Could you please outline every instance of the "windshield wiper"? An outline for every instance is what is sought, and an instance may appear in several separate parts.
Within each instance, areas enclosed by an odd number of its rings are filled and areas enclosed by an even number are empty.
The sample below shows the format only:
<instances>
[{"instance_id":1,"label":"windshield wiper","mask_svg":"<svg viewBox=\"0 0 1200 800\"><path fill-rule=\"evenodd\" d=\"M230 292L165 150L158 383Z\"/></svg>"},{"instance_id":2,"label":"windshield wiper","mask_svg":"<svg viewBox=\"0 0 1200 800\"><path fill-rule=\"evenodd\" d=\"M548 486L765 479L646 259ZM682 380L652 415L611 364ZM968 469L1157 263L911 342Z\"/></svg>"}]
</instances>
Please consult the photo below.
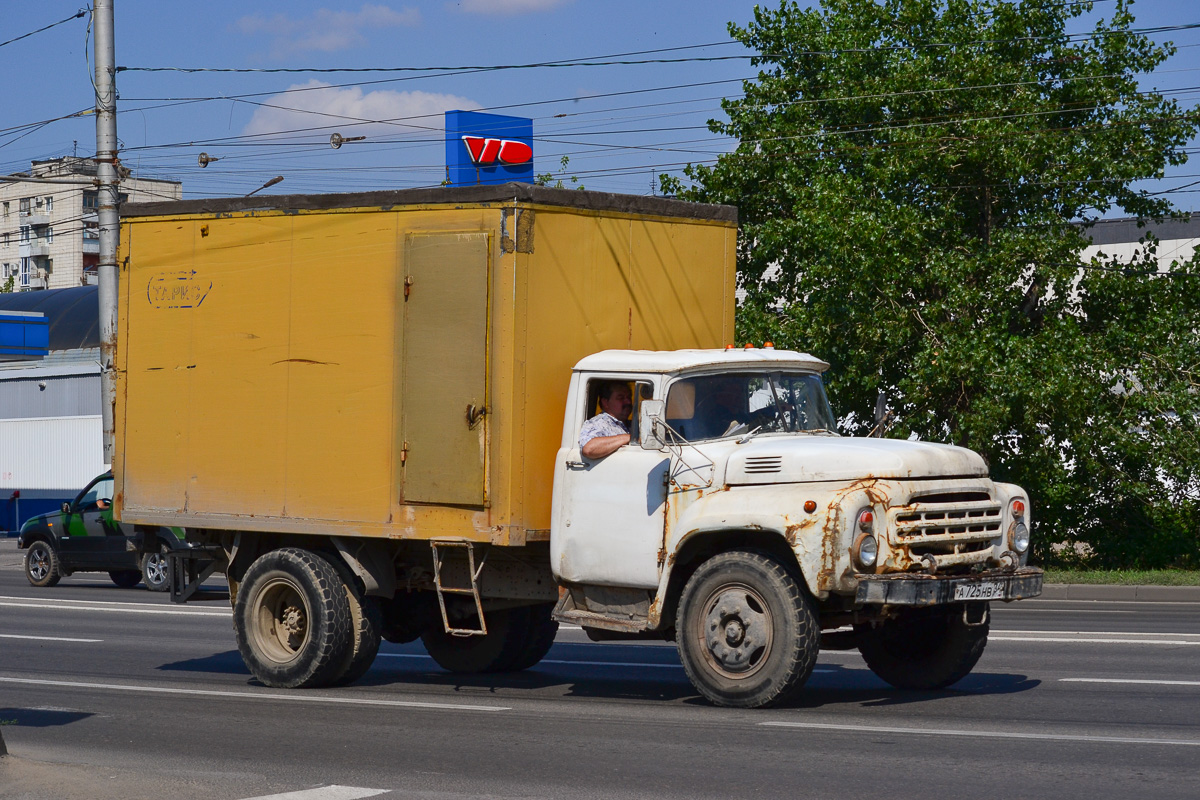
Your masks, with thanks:
<instances>
[{"instance_id":1,"label":"windshield wiper","mask_svg":"<svg viewBox=\"0 0 1200 800\"><path fill-rule=\"evenodd\" d=\"M760 425L749 431L736 441L737 444L744 444L752 440L752 439L763 427Z\"/></svg>"}]
</instances>

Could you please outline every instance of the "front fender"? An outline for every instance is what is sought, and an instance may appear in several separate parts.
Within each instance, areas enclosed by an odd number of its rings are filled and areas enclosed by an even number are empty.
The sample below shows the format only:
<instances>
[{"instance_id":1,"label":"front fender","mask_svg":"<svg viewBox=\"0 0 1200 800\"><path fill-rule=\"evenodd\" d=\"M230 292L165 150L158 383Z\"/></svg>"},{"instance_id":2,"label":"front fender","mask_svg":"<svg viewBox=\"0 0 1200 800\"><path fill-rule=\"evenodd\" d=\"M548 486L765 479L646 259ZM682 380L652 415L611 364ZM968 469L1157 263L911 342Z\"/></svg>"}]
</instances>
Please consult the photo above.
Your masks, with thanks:
<instances>
[{"instance_id":1,"label":"front fender","mask_svg":"<svg viewBox=\"0 0 1200 800\"><path fill-rule=\"evenodd\" d=\"M667 556L660 582L660 597L665 597L678 558L697 537L728 531L732 542L744 541L746 533L759 532L775 536L795 557L796 564L810 592L819 599L825 599L832 593L853 595L859 580L850 558L854 523L861 509L870 508L881 514L888 502L889 487L885 482L866 480L845 484L782 484L690 489L669 493L667 521L664 549ZM811 513L804 510L806 501L812 501L816 507Z\"/></svg>"}]
</instances>

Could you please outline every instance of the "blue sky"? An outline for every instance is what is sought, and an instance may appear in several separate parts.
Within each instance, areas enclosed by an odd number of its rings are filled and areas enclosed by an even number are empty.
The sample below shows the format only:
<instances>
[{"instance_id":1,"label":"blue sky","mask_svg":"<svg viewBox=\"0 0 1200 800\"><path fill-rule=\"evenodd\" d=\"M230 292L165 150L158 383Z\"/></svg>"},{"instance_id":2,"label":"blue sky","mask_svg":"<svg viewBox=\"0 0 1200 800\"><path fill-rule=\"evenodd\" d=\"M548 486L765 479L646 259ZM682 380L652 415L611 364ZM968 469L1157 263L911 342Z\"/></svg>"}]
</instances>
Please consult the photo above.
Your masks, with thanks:
<instances>
[{"instance_id":1,"label":"blue sky","mask_svg":"<svg viewBox=\"0 0 1200 800\"><path fill-rule=\"evenodd\" d=\"M435 185L443 175L441 112L449 108L494 108L535 119L536 171L561 173L559 158L569 156L565 179L574 174L589 189L648 194L655 174L732 149L732 143L708 134L703 123L719 113L720 97L740 94L740 79L753 75L747 60L738 60L439 74L244 74L123 71L118 77L123 162L140 174L183 180L185 196L242 195L278 174L286 179L271 192L322 192ZM491 65L583 59L667 48L690 48L633 58L727 57L747 54L729 41L725 23L749 20L755 3L744 0L500 0L335 2L314 0L191 3L115 0L117 64L128 67L338 68ZM0 48L0 69L7 79L9 101L0 115L0 130L65 115L93 106L83 18ZM94 150L94 118L86 116L0 134L0 173L27 169L29 160ZM0 42L68 17L80 8L80 0L0 1ZM1169 34L1181 49L1158 73L1145 79L1146 88L1178 89L1200 85L1200 29ZM1140 27L1200 22L1196 0L1144 0L1135 7ZM1193 161L1153 187L1167 190L1200 179L1200 161ZM1200 185L1171 193L1184 210L1200 209ZM369 137L335 151L327 145L330 133ZM201 151L220 159L202 170L196 163ZM365 125L355 120L399 119L404 122ZM1176 95L1190 108L1200 92Z\"/></svg>"}]
</instances>

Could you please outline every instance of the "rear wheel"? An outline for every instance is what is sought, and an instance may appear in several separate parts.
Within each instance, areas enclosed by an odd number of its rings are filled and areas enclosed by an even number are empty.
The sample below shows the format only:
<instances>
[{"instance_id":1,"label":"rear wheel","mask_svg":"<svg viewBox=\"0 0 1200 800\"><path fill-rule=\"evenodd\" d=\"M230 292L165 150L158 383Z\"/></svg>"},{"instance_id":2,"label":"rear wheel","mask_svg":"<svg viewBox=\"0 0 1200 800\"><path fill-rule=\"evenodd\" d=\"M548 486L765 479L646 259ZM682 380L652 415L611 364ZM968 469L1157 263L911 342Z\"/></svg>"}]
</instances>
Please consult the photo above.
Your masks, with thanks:
<instances>
[{"instance_id":1,"label":"rear wheel","mask_svg":"<svg viewBox=\"0 0 1200 800\"><path fill-rule=\"evenodd\" d=\"M676 627L682 664L695 689L716 705L751 708L781 704L795 696L811 674L819 648L819 627L810 599L792 572L767 554L750 551L734 551L715 556L702 564L689 579L680 598Z\"/></svg>"},{"instance_id":2,"label":"rear wheel","mask_svg":"<svg viewBox=\"0 0 1200 800\"><path fill-rule=\"evenodd\" d=\"M115 585L121 588L132 588L138 585L142 579L142 572L139 570L114 570L108 572L109 577Z\"/></svg>"},{"instance_id":3,"label":"rear wheel","mask_svg":"<svg viewBox=\"0 0 1200 800\"><path fill-rule=\"evenodd\" d=\"M915 609L898 618L874 627L864 624L856 626L860 652L869 668L880 678L896 688L916 690L931 690L944 688L957 682L970 673L982 655L987 642L990 620L986 602L964 619L963 605ZM980 621L976 624L968 624L972 618Z\"/></svg>"},{"instance_id":4,"label":"rear wheel","mask_svg":"<svg viewBox=\"0 0 1200 800\"><path fill-rule=\"evenodd\" d=\"M346 654L339 676L333 679L332 685L345 685L355 682L367 672L377 656L382 637L383 617L377 598L364 595L348 566L335 555L331 555L329 559L341 578L350 612L352 645Z\"/></svg>"},{"instance_id":5,"label":"rear wheel","mask_svg":"<svg viewBox=\"0 0 1200 800\"><path fill-rule=\"evenodd\" d=\"M524 641L514 655L512 662L503 668L509 671L522 671L533 667L545 657L554 643L558 629L558 623L550 617L555 604L551 603L526 607L526 621L523 627Z\"/></svg>"},{"instance_id":6,"label":"rear wheel","mask_svg":"<svg viewBox=\"0 0 1200 800\"><path fill-rule=\"evenodd\" d=\"M331 563L315 553L297 548L281 548L262 555L247 569L234 609L234 622L240 654L253 675L267 686L279 688L306 688L328 685L345 673L348 654L353 655L351 610L341 578Z\"/></svg>"},{"instance_id":7,"label":"rear wheel","mask_svg":"<svg viewBox=\"0 0 1200 800\"><path fill-rule=\"evenodd\" d=\"M141 562L141 574L143 583L148 590L156 592L164 592L170 588L170 572L167 551L163 545L155 552L146 553Z\"/></svg>"},{"instance_id":8,"label":"rear wheel","mask_svg":"<svg viewBox=\"0 0 1200 800\"><path fill-rule=\"evenodd\" d=\"M25 573L32 586L39 587L50 587L56 585L61 577L60 569L57 554L49 543L43 540L37 540L30 544L25 555L24 564Z\"/></svg>"},{"instance_id":9,"label":"rear wheel","mask_svg":"<svg viewBox=\"0 0 1200 800\"><path fill-rule=\"evenodd\" d=\"M478 673L510 671L527 668L544 656L544 651L538 653L531 639L531 617L530 606L491 611L486 614L488 634L457 636L446 632L440 624L426 630L421 638L430 656L444 669L457 673Z\"/></svg>"}]
</instances>

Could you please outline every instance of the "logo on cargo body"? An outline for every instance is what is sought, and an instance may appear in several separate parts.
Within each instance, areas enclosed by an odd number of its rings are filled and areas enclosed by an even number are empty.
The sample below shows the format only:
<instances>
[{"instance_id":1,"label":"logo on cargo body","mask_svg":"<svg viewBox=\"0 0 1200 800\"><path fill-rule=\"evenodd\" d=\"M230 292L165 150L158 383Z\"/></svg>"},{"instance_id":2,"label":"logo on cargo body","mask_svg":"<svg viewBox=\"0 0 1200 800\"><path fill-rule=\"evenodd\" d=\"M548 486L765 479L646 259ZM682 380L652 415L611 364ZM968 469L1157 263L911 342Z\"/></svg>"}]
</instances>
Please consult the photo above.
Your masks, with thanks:
<instances>
[{"instance_id":1,"label":"logo on cargo body","mask_svg":"<svg viewBox=\"0 0 1200 800\"><path fill-rule=\"evenodd\" d=\"M467 149L472 162L478 165L485 166L496 164L518 165L528 163L532 158L532 147L526 143L514 140L509 140L465 135L461 137Z\"/></svg>"},{"instance_id":2,"label":"logo on cargo body","mask_svg":"<svg viewBox=\"0 0 1200 800\"><path fill-rule=\"evenodd\" d=\"M147 289L148 301L152 307L162 309L185 309L199 307L212 287L212 281L201 278L193 270L170 273L163 273L150 278Z\"/></svg>"}]
</instances>

